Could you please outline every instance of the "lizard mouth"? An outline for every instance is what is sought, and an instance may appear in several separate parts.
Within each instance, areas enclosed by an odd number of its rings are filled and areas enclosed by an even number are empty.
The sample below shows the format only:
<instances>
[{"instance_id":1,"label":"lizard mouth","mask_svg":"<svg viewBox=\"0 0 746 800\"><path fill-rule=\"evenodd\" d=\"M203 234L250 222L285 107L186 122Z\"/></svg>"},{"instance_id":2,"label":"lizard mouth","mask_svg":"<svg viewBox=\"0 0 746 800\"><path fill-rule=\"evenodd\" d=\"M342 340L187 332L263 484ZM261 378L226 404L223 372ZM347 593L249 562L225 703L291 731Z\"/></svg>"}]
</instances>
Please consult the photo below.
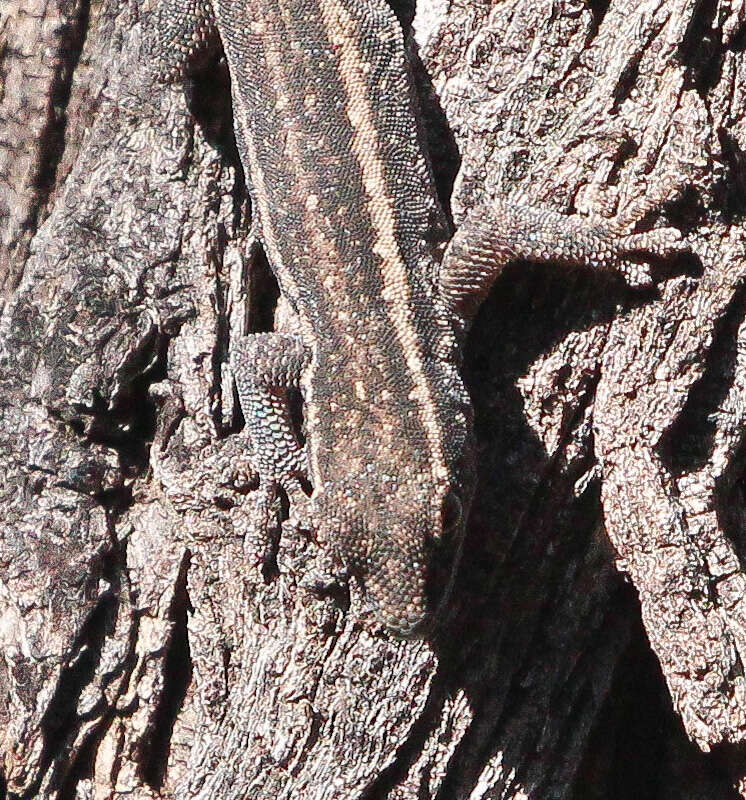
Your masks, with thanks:
<instances>
[{"instance_id":1,"label":"lizard mouth","mask_svg":"<svg viewBox=\"0 0 746 800\"><path fill-rule=\"evenodd\" d=\"M399 625L393 626L386 626L389 633L400 639L409 640L416 640L426 638L431 634L435 627L436 616L431 611L418 620L406 626Z\"/></svg>"}]
</instances>

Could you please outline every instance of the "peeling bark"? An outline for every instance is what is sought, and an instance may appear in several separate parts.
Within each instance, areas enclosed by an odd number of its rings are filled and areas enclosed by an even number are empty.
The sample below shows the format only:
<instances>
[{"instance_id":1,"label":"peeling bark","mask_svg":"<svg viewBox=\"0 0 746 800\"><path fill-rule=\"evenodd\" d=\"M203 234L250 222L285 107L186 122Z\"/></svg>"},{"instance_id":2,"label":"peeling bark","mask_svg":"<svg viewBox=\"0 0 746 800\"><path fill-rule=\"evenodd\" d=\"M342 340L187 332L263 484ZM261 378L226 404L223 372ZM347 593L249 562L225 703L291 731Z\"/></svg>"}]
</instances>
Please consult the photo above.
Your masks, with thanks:
<instances>
[{"instance_id":1,"label":"peeling bark","mask_svg":"<svg viewBox=\"0 0 746 800\"><path fill-rule=\"evenodd\" d=\"M226 364L233 337L274 325L276 290L252 231L248 197L233 143L228 76L219 62L186 91L139 84L138 53L145 16L135 4L88 5L82 0L66 7L6 5L0 20L0 271L6 287L0 331L0 796L60 798L552 798L722 798L746 796L744 659L744 404L746 329L744 318L744 7L736 3L655 2L563 3L420 0L414 20L412 49L438 182L457 224L480 199L523 194L558 210L627 218L631 226L677 225L691 240L694 257L660 268L657 291L632 291L614 277L517 263L498 281L469 338L465 371L475 406L481 476L452 608L434 640L394 641L375 627L355 584L346 596L316 598L299 587L317 547L276 508L277 563L260 572L242 544L256 526L256 498Z\"/></svg>"}]
</instances>

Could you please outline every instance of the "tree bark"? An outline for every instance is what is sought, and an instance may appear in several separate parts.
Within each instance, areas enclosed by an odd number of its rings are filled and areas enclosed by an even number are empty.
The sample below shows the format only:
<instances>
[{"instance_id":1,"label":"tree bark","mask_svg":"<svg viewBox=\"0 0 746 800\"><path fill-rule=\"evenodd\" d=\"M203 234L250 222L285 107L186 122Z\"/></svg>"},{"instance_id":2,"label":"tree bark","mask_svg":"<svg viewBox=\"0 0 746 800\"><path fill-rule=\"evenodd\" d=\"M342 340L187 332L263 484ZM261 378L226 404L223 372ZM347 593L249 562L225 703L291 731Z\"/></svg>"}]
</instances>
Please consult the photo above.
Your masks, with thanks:
<instances>
[{"instance_id":1,"label":"tree bark","mask_svg":"<svg viewBox=\"0 0 746 800\"><path fill-rule=\"evenodd\" d=\"M251 208L233 140L228 75L220 62L186 89L141 85L138 55L147 15L136 3L34 5L8 0L0 17L0 271L5 287L0 329L0 798L236 798L545 799L746 797L746 607L744 479L746 344L744 5L725 2L420 1L416 10L401 2L438 185L457 225L475 204L490 197L525 196L561 211L611 216L645 227L674 224L691 240L693 256L657 266L657 289L633 290L613 276L519 263L499 278L469 337L464 371L475 404L480 480L451 609L438 634L428 641L396 641L377 628L354 582L343 595L318 599L300 586L317 546L277 508L277 562L259 571L244 544L256 526L256 500L227 362L234 337L275 325L277 291L251 227Z\"/></svg>"}]
</instances>

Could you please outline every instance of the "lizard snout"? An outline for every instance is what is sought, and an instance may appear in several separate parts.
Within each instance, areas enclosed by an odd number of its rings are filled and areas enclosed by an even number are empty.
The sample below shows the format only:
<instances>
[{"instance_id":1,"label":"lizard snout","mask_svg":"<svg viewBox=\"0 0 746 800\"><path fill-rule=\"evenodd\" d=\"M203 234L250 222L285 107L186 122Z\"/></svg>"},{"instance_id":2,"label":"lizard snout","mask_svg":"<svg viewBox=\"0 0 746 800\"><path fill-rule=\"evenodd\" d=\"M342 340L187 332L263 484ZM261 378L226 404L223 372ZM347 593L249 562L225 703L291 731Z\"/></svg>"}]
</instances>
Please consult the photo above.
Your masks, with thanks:
<instances>
[{"instance_id":1,"label":"lizard snout","mask_svg":"<svg viewBox=\"0 0 746 800\"><path fill-rule=\"evenodd\" d=\"M426 636L430 633L449 594L457 555L453 548L454 540L448 533L433 536L430 530L417 530L415 536L411 528L402 535L402 531L389 530L383 544L370 553L360 577L367 597L375 609L376 618L394 635L403 638L417 638ZM460 506L457 518L453 519L454 530L460 526ZM404 547L396 543L406 541Z\"/></svg>"}]
</instances>

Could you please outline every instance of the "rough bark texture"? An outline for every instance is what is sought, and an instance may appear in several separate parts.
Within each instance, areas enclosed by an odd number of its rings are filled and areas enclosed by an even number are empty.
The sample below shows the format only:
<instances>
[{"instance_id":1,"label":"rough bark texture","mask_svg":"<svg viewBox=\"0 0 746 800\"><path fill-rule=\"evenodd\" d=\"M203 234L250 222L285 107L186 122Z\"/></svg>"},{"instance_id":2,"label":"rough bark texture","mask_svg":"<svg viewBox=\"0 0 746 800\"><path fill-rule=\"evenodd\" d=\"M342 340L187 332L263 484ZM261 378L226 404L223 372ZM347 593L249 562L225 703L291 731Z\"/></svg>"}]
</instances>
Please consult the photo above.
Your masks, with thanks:
<instances>
[{"instance_id":1,"label":"rough bark texture","mask_svg":"<svg viewBox=\"0 0 746 800\"><path fill-rule=\"evenodd\" d=\"M480 198L521 193L556 208L678 225L690 238L696 255L662 273L658 291L635 293L613 278L517 263L499 280L470 337L466 370L478 417L480 484L450 618L434 641L396 642L374 627L354 584L348 597L315 598L299 586L316 545L284 523L275 566L258 573L242 542L252 529L253 490L225 363L232 337L272 325L276 292L252 233L249 203L232 140L227 74L220 63L188 91L140 86L136 67L144 11L134 3L51 5L9 0L0 10L0 272L6 285L0 330L0 795L15 798L442 798L724 798L746 796L746 605L744 483L746 340L744 7L736 2L615 0L608 3L420 0L414 24L418 70L436 171L457 223Z\"/></svg>"}]
</instances>

